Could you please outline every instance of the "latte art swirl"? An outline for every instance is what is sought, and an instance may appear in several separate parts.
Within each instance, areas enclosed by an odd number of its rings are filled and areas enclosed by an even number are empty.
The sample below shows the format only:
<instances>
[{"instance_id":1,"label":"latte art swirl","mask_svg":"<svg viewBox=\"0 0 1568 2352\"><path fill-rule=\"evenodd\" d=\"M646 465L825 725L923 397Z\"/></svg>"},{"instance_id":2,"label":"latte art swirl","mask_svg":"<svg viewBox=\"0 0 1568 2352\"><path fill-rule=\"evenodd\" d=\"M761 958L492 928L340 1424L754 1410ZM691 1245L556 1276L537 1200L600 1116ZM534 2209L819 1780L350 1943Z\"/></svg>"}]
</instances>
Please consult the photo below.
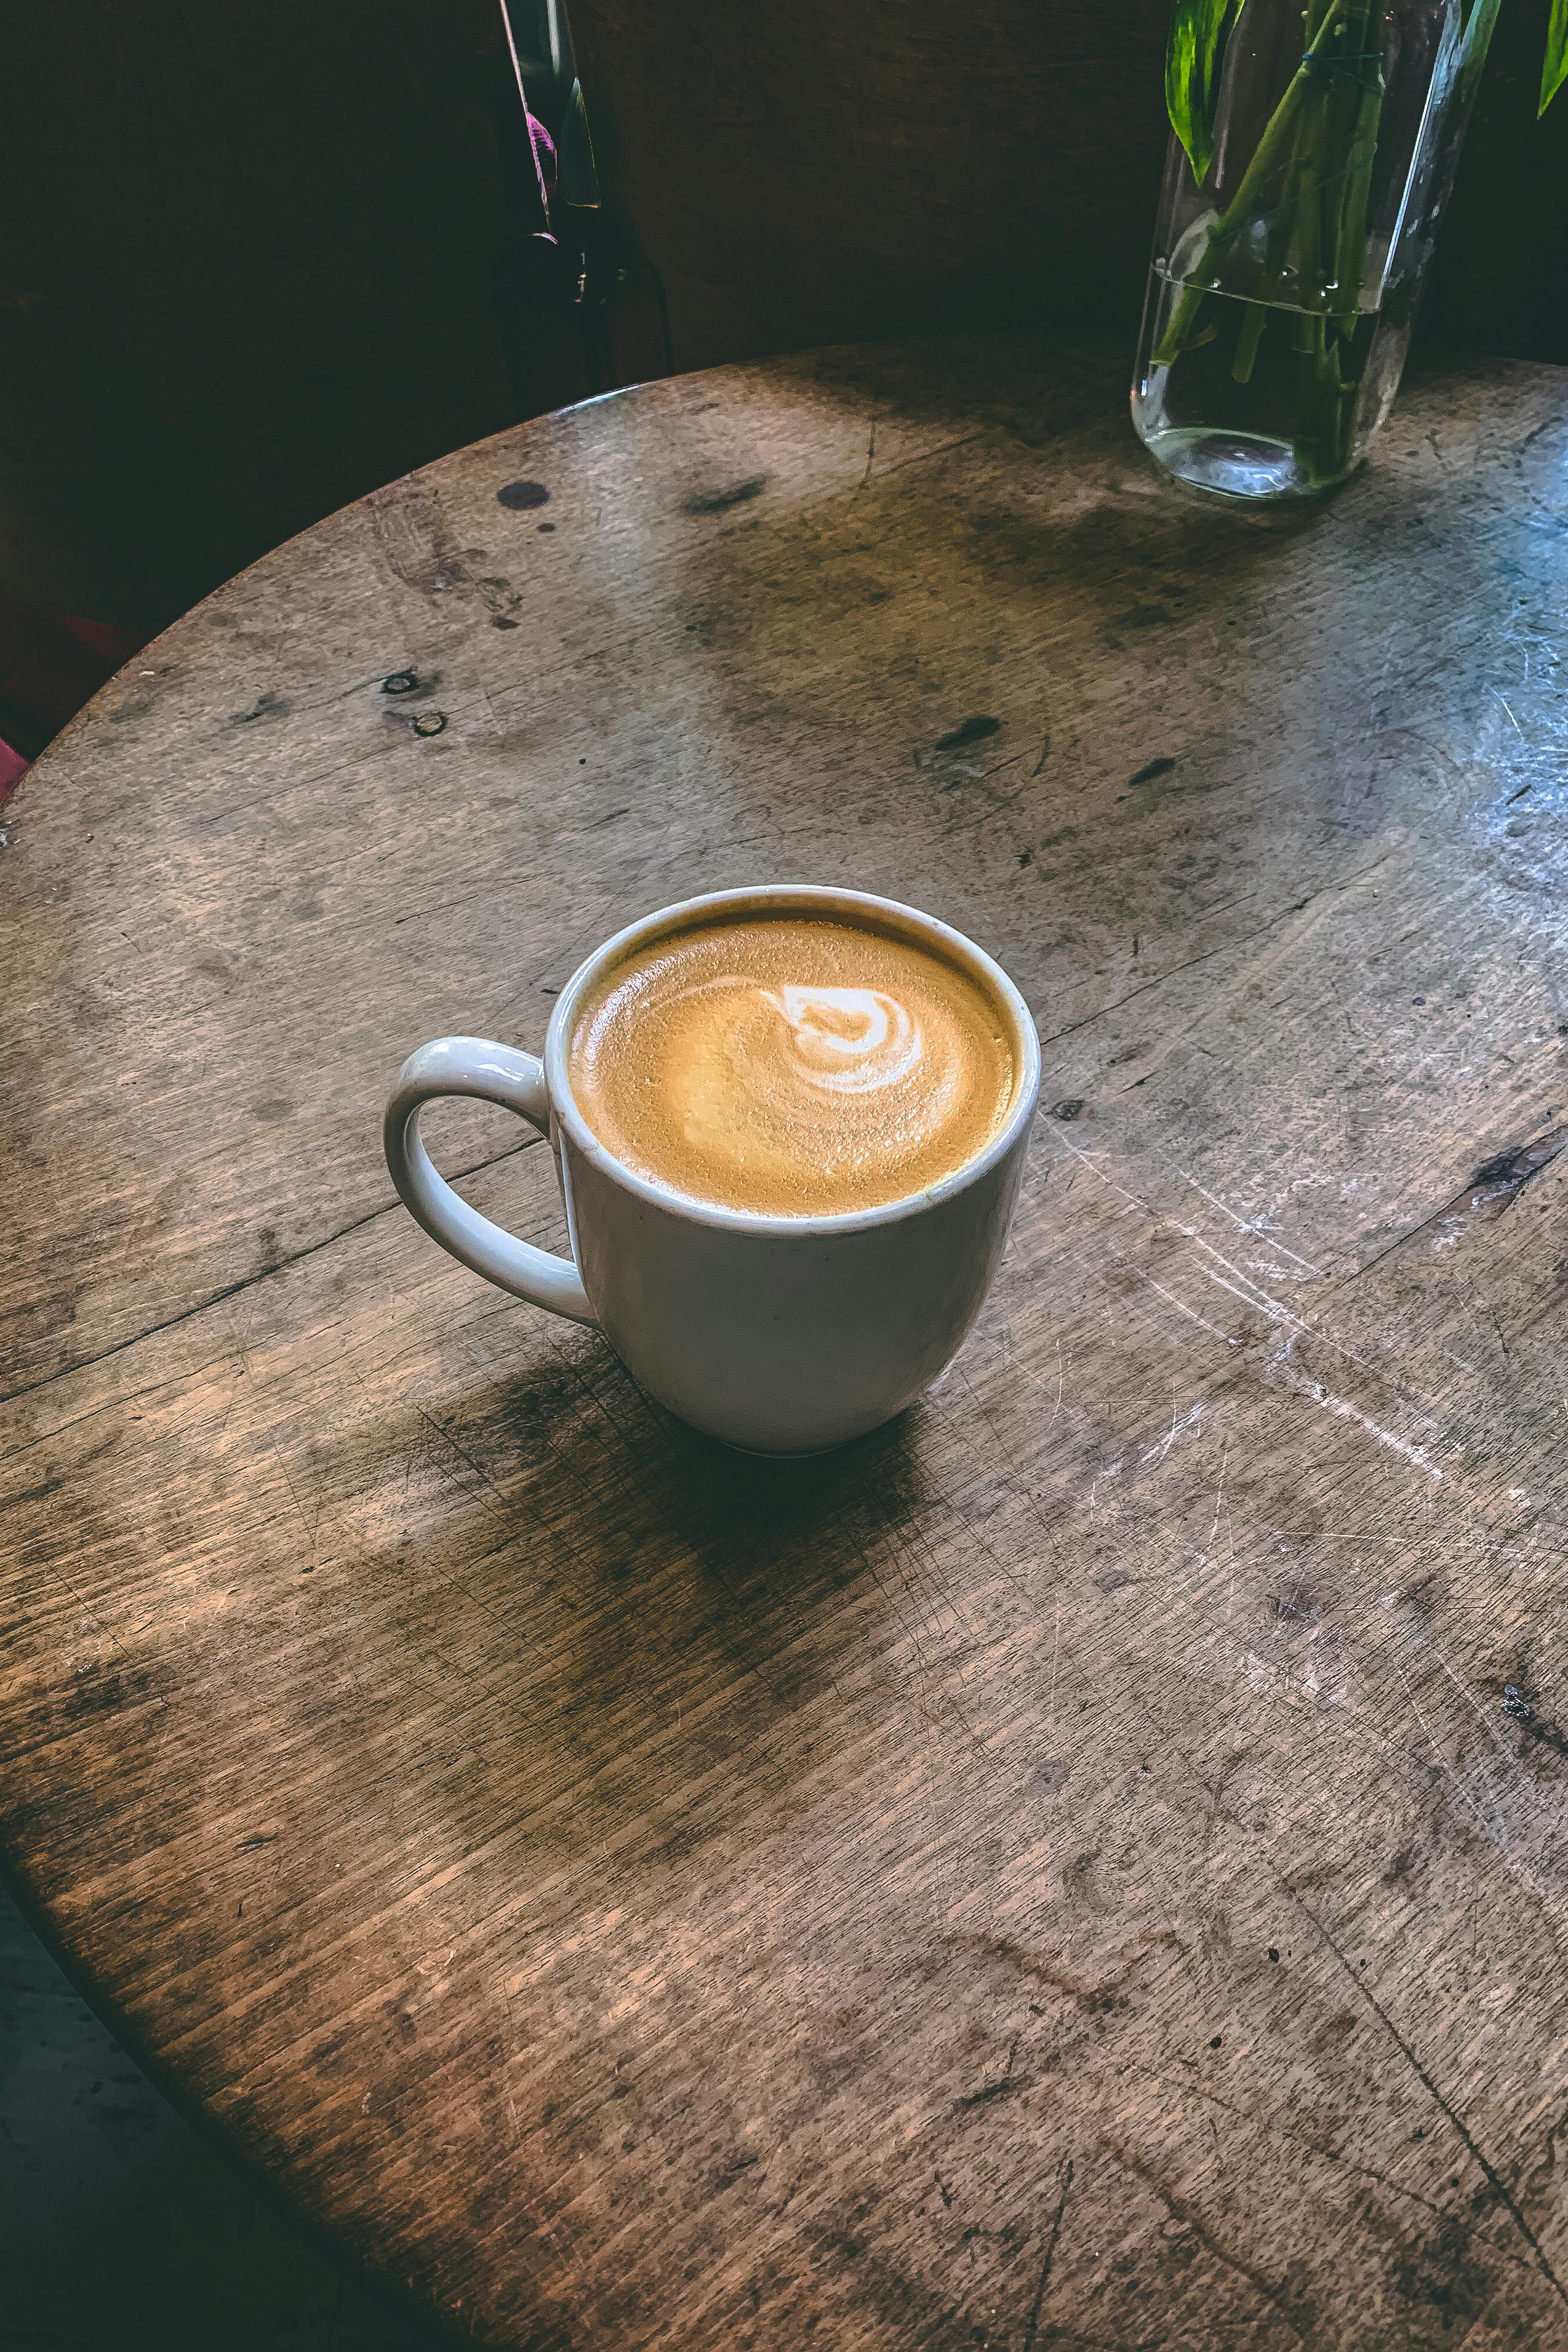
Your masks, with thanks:
<instances>
[{"instance_id":1,"label":"latte art swirl","mask_svg":"<svg viewBox=\"0 0 1568 2352\"><path fill-rule=\"evenodd\" d=\"M573 1089L590 1127L623 1162L700 1200L776 1216L834 1213L909 1197L940 1181L981 1151L1007 1114L1016 1077L1001 1008L965 970L899 936L826 918L759 917L702 926L656 942L606 976L581 1013L569 1047Z\"/></svg>"},{"instance_id":2,"label":"latte art swirl","mask_svg":"<svg viewBox=\"0 0 1568 2352\"><path fill-rule=\"evenodd\" d=\"M787 984L778 992L761 992L787 1024L800 1074L811 1084L841 1093L863 1093L896 1083L917 1066L921 1057L922 1035L918 1021L895 999L873 989Z\"/></svg>"}]
</instances>

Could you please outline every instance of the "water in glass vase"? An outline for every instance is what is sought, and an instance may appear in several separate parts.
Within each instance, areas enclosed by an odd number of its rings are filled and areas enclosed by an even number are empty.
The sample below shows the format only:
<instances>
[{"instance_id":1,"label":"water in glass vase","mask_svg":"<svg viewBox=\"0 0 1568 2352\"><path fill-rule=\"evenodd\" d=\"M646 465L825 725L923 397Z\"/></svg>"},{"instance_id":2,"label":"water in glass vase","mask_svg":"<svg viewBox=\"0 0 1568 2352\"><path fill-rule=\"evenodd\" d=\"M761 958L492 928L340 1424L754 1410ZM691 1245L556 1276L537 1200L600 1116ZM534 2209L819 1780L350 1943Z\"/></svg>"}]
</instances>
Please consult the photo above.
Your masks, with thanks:
<instances>
[{"instance_id":1,"label":"water in glass vase","mask_svg":"<svg viewBox=\"0 0 1568 2352\"><path fill-rule=\"evenodd\" d=\"M1185 485L1236 501L1308 499L1333 488L1358 466L1390 408L1499 0L1253 0L1233 11L1211 120L1187 113L1169 149L1131 404L1135 426L1156 461Z\"/></svg>"},{"instance_id":2,"label":"water in glass vase","mask_svg":"<svg viewBox=\"0 0 1568 2352\"><path fill-rule=\"evenodd\" d=\"M1383 421L1397 387L1409 340L1412 307L1400 304L1342 318L1280 301L1265 302L1184 280L1157 261L1151 273L1133 397L1134 419L1142 439L1169 474L1202 491L1250 502L1317 497L1352 471Z\"/></svg>"}]
</instances>

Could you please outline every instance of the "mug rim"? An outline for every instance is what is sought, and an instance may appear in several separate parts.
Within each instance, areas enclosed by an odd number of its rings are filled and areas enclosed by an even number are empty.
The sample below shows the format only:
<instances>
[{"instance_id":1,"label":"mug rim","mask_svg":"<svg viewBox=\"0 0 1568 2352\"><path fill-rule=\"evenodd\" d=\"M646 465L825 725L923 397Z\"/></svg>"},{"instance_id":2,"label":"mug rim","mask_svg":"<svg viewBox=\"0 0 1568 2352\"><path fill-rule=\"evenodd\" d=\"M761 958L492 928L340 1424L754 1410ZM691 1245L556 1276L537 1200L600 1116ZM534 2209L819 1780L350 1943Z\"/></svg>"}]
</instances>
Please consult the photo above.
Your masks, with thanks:
<instances>
[{"instance_id":1,"label":"mug rim","mask_svg":"<svg viewBox=\"0 0 1568 2352\"><path fill-rule=\"evenodd\" d=\"M640 917L605 940L580 964L562 991L547 1028L542 1058L552 1116L582 1155L608 1177L651 1205L706 1226L767 1238L853 1233L899 1222L955 1197L1003 1160L1032 1123L1039 1092L1040 1059L1037 1030L1025 998L1003 968L966 935L920 908L876 894L837 886L795 882L736 887L693 896ZM584 993L608 963L668 930L681 928L716 909L752 908L762 914L812 904L895 917L935 940L985 983L1012 1016L1022 1067L1016 1098L1005 1119L981 1151L939 1182L920 1192L868 1208L806 1216L770 1214L706 1202L631 1168L606 1146L586 1121L572 1091L567 1065L567 1045Z\"/></svg>"}]
</instances>

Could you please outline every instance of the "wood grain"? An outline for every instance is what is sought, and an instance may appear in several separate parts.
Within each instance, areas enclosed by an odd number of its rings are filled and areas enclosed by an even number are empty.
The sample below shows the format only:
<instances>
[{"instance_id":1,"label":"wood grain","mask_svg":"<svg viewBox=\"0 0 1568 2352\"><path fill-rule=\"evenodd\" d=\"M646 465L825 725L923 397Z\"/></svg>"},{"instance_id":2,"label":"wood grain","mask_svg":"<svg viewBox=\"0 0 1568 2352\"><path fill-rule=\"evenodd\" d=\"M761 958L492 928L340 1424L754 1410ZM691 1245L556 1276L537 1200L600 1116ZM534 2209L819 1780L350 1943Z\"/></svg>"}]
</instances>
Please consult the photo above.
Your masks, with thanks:
<instances>
[{"instance_id":1,"label":"wood grain","mask_svg":"<svg viewBox=\"0 0 1568 2352\"><path fill-rule=\"evenodd\" d=\"M0 1274L0 1848L29 1900L154 2063L307 2215L484 2344L542 2351L731 2347L1507 2347L1567 2344L1563 1542L1568 1151L1561 697L1568 431L1562 374L1495 362L1416 375L1365 475L1324 512L1269 529L1175 499L1144 468L1116 408L1121 362L1007 341L829 353L657 385L479 445L343 512L221 591L100 695L23 784L0 860L8 1246ZM553 990L609 928L690 887L805 876L889 890L958 922L1002 957L1039 1015L1049 1105L1001 1285L955 1370L902 1423L827 1462L768 1466L722 1454L646 1404L600 1342L490 1292L433 1249L393 1202L375 1143L382 1091L410 1045L451 1027L538 1043ZM560 1244L547 1154L454 1108L438 1142L482 1208Z\"/></svg>"}]
</instances>

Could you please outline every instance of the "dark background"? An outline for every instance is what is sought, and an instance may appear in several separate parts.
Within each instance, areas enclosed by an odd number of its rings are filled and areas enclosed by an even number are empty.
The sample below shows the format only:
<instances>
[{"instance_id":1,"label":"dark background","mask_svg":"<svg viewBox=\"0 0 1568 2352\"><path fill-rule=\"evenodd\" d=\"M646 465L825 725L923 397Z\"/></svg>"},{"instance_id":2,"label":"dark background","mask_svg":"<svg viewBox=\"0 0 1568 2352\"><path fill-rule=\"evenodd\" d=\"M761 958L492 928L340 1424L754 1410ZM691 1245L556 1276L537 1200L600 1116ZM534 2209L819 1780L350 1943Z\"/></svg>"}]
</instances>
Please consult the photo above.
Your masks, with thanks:
<instances>
[{"instance_id":1,"label":"dark background","mask_svg":"<svg viewBox=\"0 0 1568 2352\"><path fill-rule=\"evenodd\" d=\"M8 4L1 16L6 122L0 167L0 593L143 631L161 625L231 572L338 505L423 461L592 387L540 293L525 194L531 166L495 0L74 0L70 8ZM1161 79L1166 0L806 0L757 11L725 0L574 0L573 19L607 193L668 287L678 367L858 334L1048 316L1133 341L1164 136ZM1568 359L1568 97L1539 128L1533 115L1548 0L1506 0L1423 324L1427 339L1525 356ZM623 337L616 370L627 379L665 366L645 308Z\"/></svg>"},{"instance_id":2,"label":"dark background","mask_svg":"<svg viewBox=\"0 0 1568 2352\"><path fill-rule=\"evenodd\" d=\"M55 1967L0 1886L0 2345L5 2352L436 2352L415 2326L349 2282L264 2207L157 2095Z\"/></svg>"}]
</instances>

